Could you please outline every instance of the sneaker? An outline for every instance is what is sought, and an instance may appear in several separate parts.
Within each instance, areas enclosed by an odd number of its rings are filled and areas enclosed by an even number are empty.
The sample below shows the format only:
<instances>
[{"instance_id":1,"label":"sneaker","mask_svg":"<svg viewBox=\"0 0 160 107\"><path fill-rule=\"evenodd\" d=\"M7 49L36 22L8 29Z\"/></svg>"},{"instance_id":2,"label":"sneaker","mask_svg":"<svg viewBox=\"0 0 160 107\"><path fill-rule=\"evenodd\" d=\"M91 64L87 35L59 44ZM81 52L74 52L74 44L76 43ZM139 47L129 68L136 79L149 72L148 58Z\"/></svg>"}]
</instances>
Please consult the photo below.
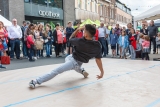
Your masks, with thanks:
<instances>
[{"instance_id":1,"label":"sneaker","mask_svg":"<svg viewBox=\"0 0 160 107\"><path fill-rule=\"evenodd\" d=\"M30 63L31 62L35 62L35 60L33 59L30 60L29 58Z\"/></svg>"},{"instance_id":2,"label":"sneaker","mask_svg":"<svg viewBox=\"0 0 160 107\"><path fill-rule=\"evenodd\" d=\"M31 80L30 84L29 82L29 87L33 89L35 88L36 82L37 81Z\"/></svg>"},{"instance_id":3,"label":"sneaker","mask_svg":"<svg viewBox=\"0 0 160 107\"><path fill-rule=\"evenodd\" d=\"M103 55L103 57L106 57L106 55Z\"/></svg>"},{"instance_id":4,"label":"sneaker","mask_svg":"<svg viewBox=\"0 0 160 107\"><path fill-rule=\"evenodd\" d=\"M37 60L37 57L32 58L35 60Z\"/></svg>"},{"instance_id":5,"label":"sneaker","mask_svg":"<svg viewBox=\"0 0 160 107\"><path fill-rule=\"evenodd\" d=\"M87 78L89 74L85 71L83 69L82 73L85 79L86 78Z\"/></svg>"}]
</instances>

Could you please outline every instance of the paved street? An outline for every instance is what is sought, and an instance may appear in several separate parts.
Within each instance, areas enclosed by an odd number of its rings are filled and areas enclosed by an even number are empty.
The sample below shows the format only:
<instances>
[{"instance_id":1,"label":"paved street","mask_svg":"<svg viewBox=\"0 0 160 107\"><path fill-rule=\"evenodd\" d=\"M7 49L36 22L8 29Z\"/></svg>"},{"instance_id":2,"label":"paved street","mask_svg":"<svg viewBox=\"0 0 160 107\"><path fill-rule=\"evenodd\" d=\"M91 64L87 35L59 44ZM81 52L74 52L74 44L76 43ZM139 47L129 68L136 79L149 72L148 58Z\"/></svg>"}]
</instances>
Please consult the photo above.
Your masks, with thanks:
<instances>
[{"instance_id":1,"label":"paved street","mask_svg":"<svg viewBox=\"0 0 160 107\"><path fill-rule=\"evenodd\" d=\"M64 56L60 58L55 58L54 54L51 58L41 58L34 62L29 62L28 59L19 60L13 59L15 60L12 60L10 65L4 65L8 68L6 69L0 69L0 72L5 71L19 69L28 68L33 67L46 65L59 64L64 62L65 56ZM150 61L153 61L153 58L160 58L160 54L150 54ZM111 54L110 54L105 58L111 58ZM113 58L115 59L119 59L118 56L117 58ZM135 59L137 60L141 60L140 57L139 59ZM129 60L131 59L126 59Z\"/></svg>"}]
</instances>

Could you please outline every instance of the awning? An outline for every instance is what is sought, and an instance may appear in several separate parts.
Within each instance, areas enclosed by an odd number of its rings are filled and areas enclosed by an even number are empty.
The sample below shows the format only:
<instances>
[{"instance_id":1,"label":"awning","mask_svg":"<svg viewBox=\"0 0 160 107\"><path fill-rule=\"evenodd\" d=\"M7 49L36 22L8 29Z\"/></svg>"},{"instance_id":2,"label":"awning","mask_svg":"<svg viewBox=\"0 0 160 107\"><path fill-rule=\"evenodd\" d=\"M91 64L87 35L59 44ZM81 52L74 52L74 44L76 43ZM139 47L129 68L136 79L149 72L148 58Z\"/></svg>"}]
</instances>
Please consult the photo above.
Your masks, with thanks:
<instances>
[{"instance_id":1,"label":"awning","mask_svg":"<svg viewBox=\"0 0 160 107\"><path fill-rule=\"evenodd\" d=\"M2 21L5 27L6 26L11 26L12 24L12 23L1 15L0 16L0 21Z\"/></svg>"}]
</instances>

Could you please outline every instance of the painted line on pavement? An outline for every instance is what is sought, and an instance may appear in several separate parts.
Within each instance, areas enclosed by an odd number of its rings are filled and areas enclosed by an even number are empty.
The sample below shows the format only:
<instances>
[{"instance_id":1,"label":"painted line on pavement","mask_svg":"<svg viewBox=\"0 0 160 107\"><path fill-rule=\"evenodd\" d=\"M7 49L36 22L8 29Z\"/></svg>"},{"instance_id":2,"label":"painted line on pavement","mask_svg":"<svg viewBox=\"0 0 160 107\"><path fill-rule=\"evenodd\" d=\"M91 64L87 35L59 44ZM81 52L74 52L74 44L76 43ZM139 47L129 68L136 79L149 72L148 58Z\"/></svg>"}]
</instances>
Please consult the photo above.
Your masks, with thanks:
<instances>
[{"instance_id":1,"label":"painted line on pavement","mask_svg":"<svg viewBox=\"0 0 160 107\"><path fill-rule=\"evenodd\" d=\"M158 99L146 106L147 107L153 107L160 103L160 98Z\"/></svg>"},{"instance_id":2,"label":"painted line on pavement","mask_svg":"<svg viewBox=\"0 0 160 107\"><path fill-rule=\"evenodd\" d=\"M112 79L113 78L117 78L123 76L132 74L143 70L150 69L151 69L157 66L160 66L160 64L156 65L154 65L149 67L138 70L133 71L121 74L117 75L110 76L110 77L95 81L80 85L76 86L75 86L61 90L47 94L33 98L25 100L19 101L20 102L15 102L15 103L4 106L5 107L11 107L26 103L34 100L40 99L46 97L51 96L55 94L57 94L68 91L72 90L86 86L87 86L97 83Z\"/></svg>"},{"instance_id":3,"label":"painted line on pavement","mask_svg":"<svg viewBox=\"0 0 160 107\"><path fill-rule=\"evenodd\" d=\"M6 81L4 82L0 82L0 86L2 84L5 84L15 82L24 81L30 79L36 78L40 76L32 76L34 77L23 78L15 80ZM127 62L125 60L123 61L119 61L111 63L108 63L107 66L111 64L121 63L120 62L122 63ZM91 68L96 66L86 66L88 67L84 67L87 68ZM105 66L104 68L106 68ZM42 75L42 74L41 73L41 75Z\"/></svg>"}]
</instances>

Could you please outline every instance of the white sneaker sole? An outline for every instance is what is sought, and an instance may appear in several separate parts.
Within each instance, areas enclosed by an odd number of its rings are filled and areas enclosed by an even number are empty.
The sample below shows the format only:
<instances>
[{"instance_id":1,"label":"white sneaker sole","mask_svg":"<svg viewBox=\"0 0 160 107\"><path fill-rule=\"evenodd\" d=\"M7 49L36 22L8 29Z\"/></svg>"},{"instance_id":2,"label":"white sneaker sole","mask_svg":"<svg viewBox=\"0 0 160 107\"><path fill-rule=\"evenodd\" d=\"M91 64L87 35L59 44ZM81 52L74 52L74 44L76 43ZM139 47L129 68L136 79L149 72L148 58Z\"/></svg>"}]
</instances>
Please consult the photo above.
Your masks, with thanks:
<instances>
[{"instance_id":1,"label":"white sneaker sole","mask_svg":"<svg viewBox=\"0 0 160 107\"><path fill-rule=\"evenodd\" d=\"M35 89L35 85L31 84L29 84L29 87L33 89Z\"/></svg>"},{"instance_id":2,"label":"white sneaker sole","mask_svg":"<svg viewBox=\"0 0 160 107\"><path fill-rule=\"evenodd\" d=\"M87 78L89 74L85 71L83 72L84 78Z\"/></svg>"}]
</instances>

